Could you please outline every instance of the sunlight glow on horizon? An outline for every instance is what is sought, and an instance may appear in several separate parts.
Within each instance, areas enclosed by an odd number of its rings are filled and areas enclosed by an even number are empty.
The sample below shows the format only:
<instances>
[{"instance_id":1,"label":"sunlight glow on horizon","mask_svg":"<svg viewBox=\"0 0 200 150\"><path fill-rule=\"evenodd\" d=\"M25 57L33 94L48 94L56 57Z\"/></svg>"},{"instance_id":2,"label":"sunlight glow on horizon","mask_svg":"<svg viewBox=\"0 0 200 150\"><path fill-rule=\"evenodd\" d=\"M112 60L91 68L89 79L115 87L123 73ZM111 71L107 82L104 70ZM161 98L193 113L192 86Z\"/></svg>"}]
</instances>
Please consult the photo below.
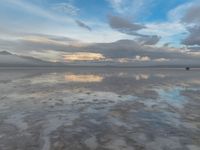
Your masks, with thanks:
<instances>
[{"instance_id":1,"label":"sunlight glow on horizon","mask_svg":"<svg viewBox=\"0 0 200 150\"><path fill-rule=\"evenodd\" d=\"M105 58L102 54L98 53L82 52L74 52L76 53L71 53L64 55L64 59L66 62L75 61L88 61L101 60Z\"/></svg>"}]
</instances>

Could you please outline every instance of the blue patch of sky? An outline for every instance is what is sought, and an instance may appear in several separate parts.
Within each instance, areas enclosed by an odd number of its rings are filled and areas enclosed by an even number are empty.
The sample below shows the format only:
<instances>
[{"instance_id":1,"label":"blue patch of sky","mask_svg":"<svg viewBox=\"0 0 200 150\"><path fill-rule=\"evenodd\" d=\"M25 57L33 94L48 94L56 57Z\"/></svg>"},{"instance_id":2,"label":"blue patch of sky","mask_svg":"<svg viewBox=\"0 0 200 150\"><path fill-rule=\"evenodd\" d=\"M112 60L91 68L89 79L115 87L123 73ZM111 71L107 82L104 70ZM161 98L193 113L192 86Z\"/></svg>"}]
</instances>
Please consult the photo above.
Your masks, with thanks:
<instances>
[{"instance_id":1,"label":"blue patch of sky","mask_svg":"<svg viewBox=\"0 0 200 150\"><path fill-rule=\"evenodd\" d=\"M174 9L178 6L185 3L190 2L190 0L172 0L174 1L166 0L157 0L156 3L152 4L153 6L151 8L147 13L143 14L141 15L143 16L138 17L138 21L143 22L163 22L168 20L168 14L170 10Z\"/></svg>"}]
</instances>

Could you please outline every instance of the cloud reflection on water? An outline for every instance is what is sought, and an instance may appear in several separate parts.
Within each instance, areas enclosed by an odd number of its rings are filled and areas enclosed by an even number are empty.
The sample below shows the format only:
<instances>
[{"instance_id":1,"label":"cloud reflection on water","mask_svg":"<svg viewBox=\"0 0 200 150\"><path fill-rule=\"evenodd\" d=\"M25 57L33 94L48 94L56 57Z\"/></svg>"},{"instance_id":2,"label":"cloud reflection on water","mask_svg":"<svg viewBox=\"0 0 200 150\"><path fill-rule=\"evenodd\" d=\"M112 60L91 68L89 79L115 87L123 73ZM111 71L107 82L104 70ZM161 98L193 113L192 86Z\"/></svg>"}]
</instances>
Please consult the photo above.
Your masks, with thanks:
<instances>
[{"instance_id":1,"label":"cloud reflection on water","mask_svg":"<svg viewBox=\"0 0 200 150\"><path fill-rule=\"evenodd\" d=\"M84 75L80 74L76 74L68 73L64 76L65 80L65 81L76 82L84 83L91 82L101 82L104 78L103 76L90 74Z\"/></svg>"}]
</instances>

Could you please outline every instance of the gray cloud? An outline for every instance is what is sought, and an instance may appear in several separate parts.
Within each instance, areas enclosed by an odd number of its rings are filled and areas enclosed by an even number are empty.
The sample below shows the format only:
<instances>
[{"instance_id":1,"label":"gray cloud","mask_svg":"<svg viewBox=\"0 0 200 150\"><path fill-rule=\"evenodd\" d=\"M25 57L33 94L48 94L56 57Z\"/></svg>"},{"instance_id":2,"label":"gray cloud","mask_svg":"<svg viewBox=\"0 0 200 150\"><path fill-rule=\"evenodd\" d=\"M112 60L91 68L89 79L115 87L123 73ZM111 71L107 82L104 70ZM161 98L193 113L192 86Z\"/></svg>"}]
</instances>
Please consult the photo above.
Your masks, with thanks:
<instances>
[{"instance_id":1,"label":"gray cloud","mask_svg":"<svg viewBox=\"0 0 200 150\"><path fill-rule=\"evenodd\" d=\"M147 27L144 25L139 24L130 22L130 21L124 18L117 16L112 16L110 15L108 19L109 19L109 24L111 28L123 33L131 35L138 37L138 42L139 42L145 45L154 45L162 38L156 35L147 35L141 34L136 31L138 31Z\"/></svg>"},{"instance_id":2,"label":"gray cloud","mask_svg":"<svg viewBox=\"0 0 200 150\"><path fill-rule=\"evenodd\" d=\"M186 48L190 49L191 52L200 52L200 46L194 46L190 47L190 46Z\"/></svg>"},{"instance_id":3,"label":"gray cloud","mask_svg":"<svg viewBox=\"0 0 200 150\"><path fill-rule=\"evenodd\" d=\"M186 38L182 40L182 44L191 46L192 45L200 45L200 36L199 38L200 32L200 5L199 0L197 0L195 3L188 8L181 21L184 23L186 23L186 25L190 25L189 29L188 27L187 29L189 33L189 34ZM191 25L192 23L192 27Z\"/></svg>"},{"instance_id":4,"label":"gray cloud","mask_svg":"<svg viewBox=\"0 0 200 150\"><path fill-rule=\"evenodd\" d=\"M190 7L189 8L184 16L183 15L182 21L188 23L196 22L200 22L200 14L199 16L200 12L200 4L197 3L196 5L196 3Z\"/></svg>"},{"instance_id":5,"label":"gray cloud","mask_svg":"<svg viewBox=\"0 0 200 150\"><path fill-rule=\"evenodd\" d=\"M3 50L5 50L18 53L23 53L27 54L31 51L39 51L39 52L48 50L63 51L63 49L70 47L75 43L79 43L79 41L77 40L66 37L50 35L42 34L25 34L21 33L23 34L12 34L8 36L17 37L21 37L14 40L10 40L0 39L0 51Z\"/></svg>"},{"instance_id":6,"label":"gray cloud","mask_svg":"<svg viewBox=\"0 0 200 150\"><path fill-rule=\"evenodd\" d=\"M84 44L72 39L64 37L58 37L47 35L34 35L34 39L22 38L15 40L6 40L0 39L0 51L6 50L7 51L13 52L17 54L21 54L29 56L32 56L32 53L35 52L43 53L44 55L49 52L49 50L59 53L64 54L64 53L85 52L99 53L103 55L107 59L115 62L122 59L123 60L133 61L137 58L148 58L148 61L142 61L139 63L144 64L148 62L151 63L159 64L159 65L168 63L176 65L179 64L183 64L189 62L195 64L199 64L200 54L196 56L196 50L195 52L191 50L190 53L184 52L180 49L171 48L167 47L157 47L150 45L145 45L133 40L127 40L125 39L110 43L102 43ZM41 40L41 37L44 37L44 40ZM39 40L35 40L38 36ZM169 61L162 61L164 60L171 60ZM184 60L188 60L187 62Z\"/></svg>"},{"instance_id":7,"label":"gray cloud","mask_svg":"<svg viewBox=\"0 0 200 150\"><path fill-rule=\"evenodd\" d=\"M196 27L189 28L188 31L189 31L189 35L182 41L182 44L189 45L200 45L200 26L194 26Z\"/></svg>"},{"instance_id":8,"label":"gray cloud","mask_svg":"<svg viewBox=\"0 0 200 150\"><path fill-rule=\"evenodd\" d=\"M106 56L112 58L132 58L138 55L143 56L148 56L153 59L162 58L164 58L163 57L168 59L175 58L182 58L186 56L186 54L179 52L181 51L175 50L173 51L163 47L159 48L150 46L142 45L135 41L131 40L122 40L111 43L100 43L91 45L85 49L90 49L90 50L94 49L97 52L103 53Z\"/></svg>"},{"instance_id":9,"label":"gray cloud","mask_svg":"<svg viewBox=\"0 0 200 150\"><path fill-rule=\"evenodd\" d=\"M78 26L88 30L91 31L92 31L92 28L87 25L81 21L77 20L76 21L76 22Z\"/></svg>"},{"instance_id":10,"label":"gray cloud","mask_svg":"<svg viewBox=\"0 0 200 150\"><path fill-rule=\"evenodd\" d=\"M38 37L46 39L45 38L48 40L53 40L55 42L62 42L66 44L70 42L77 42L77 40L70 38L62 36L58 36L45 34L41 34L29 33L25 33L27 34L22 34L20 35L25 37L24 39L26 39L26 37L37 37L36 38Z\"/></svg>"},{"instance_id":11,"label":"gray cloud","mask_svg":"<svg viewBox=\"0 0 200 150\"><path fill-rule=\"evenodd\" d=\"M140 30L144 28L145 28L145 26L140 24L133 23L128 20L118 16L111 16L111 15L107 18L109 19L109 23L110 27L123 33L124 33L132 35L139 35L139 34L135 32L139 30Z\"/></svg>"},{"instance_id":12,"label":"gray cloud","mask_svg":"<svg viewBox=\"0 0 200 150\"><path fill-rule=\"evenodd\" d=\"M166 43L162 45L165 47L169 47L171 43Z\"/></svg>"},{"instance_id":13,"label":"gray cloud","mask_svg":"<svg viewBox=\"0 0 200 150\"><path fill-rule=\"evenodd\" d=\"M154 36L144 36L139 38L138 40L141 44L146 45L154 45L158 43L160 40L162 38L156 35L152 35Z\"/></svg>"}]
</instances>

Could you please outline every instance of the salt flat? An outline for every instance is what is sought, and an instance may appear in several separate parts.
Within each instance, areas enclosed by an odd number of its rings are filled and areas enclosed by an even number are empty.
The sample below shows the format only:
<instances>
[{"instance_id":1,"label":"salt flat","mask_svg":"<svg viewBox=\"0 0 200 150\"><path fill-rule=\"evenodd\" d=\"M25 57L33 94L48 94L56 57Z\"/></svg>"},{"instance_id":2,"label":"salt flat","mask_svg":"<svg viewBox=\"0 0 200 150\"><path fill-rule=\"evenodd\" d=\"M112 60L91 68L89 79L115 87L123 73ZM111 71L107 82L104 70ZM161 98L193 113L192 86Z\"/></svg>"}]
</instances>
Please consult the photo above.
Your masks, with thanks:
<instances>
[{"instance_id":1,"label":"salt flat","mask_svg":"<svg viewBox=\"0 0 200 150\"><path fill-rule=\"evenodd\" d=\"M113 68L91 68L87 67L77 68L47 69L5 69L0 69L0 149L3 150L200 150L200 70L196 69L189 71L182 69L153 69Z\"/></svg>"}]
</instances>

